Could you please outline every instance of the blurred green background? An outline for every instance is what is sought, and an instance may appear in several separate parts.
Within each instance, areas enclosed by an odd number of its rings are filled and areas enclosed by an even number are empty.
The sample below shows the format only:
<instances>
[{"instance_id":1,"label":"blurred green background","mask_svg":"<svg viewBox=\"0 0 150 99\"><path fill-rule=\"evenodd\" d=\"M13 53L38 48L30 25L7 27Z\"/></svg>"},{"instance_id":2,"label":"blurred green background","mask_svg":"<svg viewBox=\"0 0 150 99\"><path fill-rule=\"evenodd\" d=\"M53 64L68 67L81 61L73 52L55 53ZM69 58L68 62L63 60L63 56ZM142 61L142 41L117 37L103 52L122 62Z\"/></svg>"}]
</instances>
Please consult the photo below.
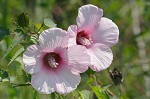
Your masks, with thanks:
<instances>
[{"instance_id":1,"label":"blurred green background","mask_svg":"<svg viewBox=\"0 0 150 99\"><path fill-rule=\"evenodd\" d=\"M119 86L114 85L109 75L107 70L102 71L94 74L97 80L106 85L112 84L108 89L115 95L110 97L110 99L149 99L150 97L150 37L150 0L0 0L0 26L6 27L11 30L15 29L16 17L23 12L27 13L30 19L30 24L34 24L43 23L44 18L49 18L53 20L57 25L57 27L67 30L68 26L72 24L76 24L76 19L78 12L79 7L85 4L93 4L103 9L104 13L104 17L106 17L112 20L116 23L119 28L120 32L119 40L118 44L111 48L113 49L114 59L109 69L112 70L116 68L122 73L123 79L123 83ZM31 86L27 86L13 87L10 83L26 83L28 78L23 69L23 64L20 64L21 57L19 57L13 62L9 66L8 64L13 56L13 53L19 48L14 48L4 60L0 62L0 67L7 71L6 76L9 76L10 82L8 81L0 82L0 99L51 99L53 95L43 95L35 91ZM96 99L96 97L93 97L93 93L88 85L88 81L91 79L86 74L82 74L82 80L76 91L70 94L64 95L65 99L74 99L72 98L78 99L78 95L76 98L77 91L88 90L90 93L90 98ZM12 41L13 37L11 35L6 37L3 41L0 42L0 59L5 55L6 50ZM92 85L97 85L93 82L91 81Z\"/></svg>"}]
</instances>

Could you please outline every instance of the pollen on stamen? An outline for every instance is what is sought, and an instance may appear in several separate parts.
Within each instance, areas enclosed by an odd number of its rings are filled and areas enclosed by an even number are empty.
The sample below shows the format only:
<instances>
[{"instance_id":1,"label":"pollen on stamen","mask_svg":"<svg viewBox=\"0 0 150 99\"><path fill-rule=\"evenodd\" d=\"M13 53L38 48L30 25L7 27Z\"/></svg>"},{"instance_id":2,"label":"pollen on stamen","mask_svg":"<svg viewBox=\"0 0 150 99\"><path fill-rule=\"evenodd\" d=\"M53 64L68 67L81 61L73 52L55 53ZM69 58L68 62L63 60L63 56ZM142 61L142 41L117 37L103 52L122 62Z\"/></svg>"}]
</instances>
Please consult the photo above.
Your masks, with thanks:
<instances>
[{"instance_id":1,"label":"pollen on stamen","mask_svg":"<svg viewBox=\"0 0 150 99\"><path fill-rule=\"evenodd\" d=\"M59 65L54 58L50 56L49 58L48 56L48 63L50 67L55 68Z\"/></svg>"},{"instance_id":2,"label":"pollen on stamen","mask_svg":"<svg viewBox=\"0 0 150 99\"><path fill-rule=\"evenodd\" d=\"M89 38L91 37L87 35L83 32L85 31L82 31L78 33L77 37L76 41L77 39L77 44L86 46L90 46L93 42L91 38Z\"/></svg>"},{"instance_id":3,"label":"pollen on stamen","mask_svg":"<svg viewBox=\"0 0 150 99\"><path fill-rule=\"evenodd\" d=\"M78 40L79 43L83 45L88 46L92 44L92 43L93 42L88 39L84 37L79 37Z\"/></svg>"},{"instance_id":4,"label":"pollen on stamen","mask_svg":"<svg viewBox=\"0 0 150 99\"><path fill-rule=\"evenodd\" d=\"M43 61L44 65L48 68L57 68L59 65L62 59L59 54L54 52L49 52L51 53L48 53L44 56Z\"/></svg>"}]
</instances>

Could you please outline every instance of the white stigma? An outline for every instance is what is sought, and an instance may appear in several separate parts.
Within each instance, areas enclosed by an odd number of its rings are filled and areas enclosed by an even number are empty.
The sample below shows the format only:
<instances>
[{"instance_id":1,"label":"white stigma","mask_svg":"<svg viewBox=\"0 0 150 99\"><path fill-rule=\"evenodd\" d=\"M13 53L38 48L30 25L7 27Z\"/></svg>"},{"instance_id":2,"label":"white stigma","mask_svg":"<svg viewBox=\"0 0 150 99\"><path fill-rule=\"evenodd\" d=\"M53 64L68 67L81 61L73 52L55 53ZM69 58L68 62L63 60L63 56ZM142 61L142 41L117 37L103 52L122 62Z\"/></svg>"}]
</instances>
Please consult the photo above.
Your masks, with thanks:
<instances>
[{"instance_id":1,"label":"white stigma","mask_svg":"<svg viewBox=\"0 0 150 99\"><path fill-rule=\"evenodd\" d=\"M55 60L53 57L49 57L48 59L48 63L50 67L55 68L59 65Z\"/></svg>"},{"instance_id":2,"label":"white stigma","mask_svg":"<svg viewBox=\"0 0 150 99\"><path fill-rule=\"evenodd\" d=\"M80 37L82 36L78 37L78 42L85 46L87 46L91 45L93 41L92 40L85 37Z\"/></svg>"}]
</instances>

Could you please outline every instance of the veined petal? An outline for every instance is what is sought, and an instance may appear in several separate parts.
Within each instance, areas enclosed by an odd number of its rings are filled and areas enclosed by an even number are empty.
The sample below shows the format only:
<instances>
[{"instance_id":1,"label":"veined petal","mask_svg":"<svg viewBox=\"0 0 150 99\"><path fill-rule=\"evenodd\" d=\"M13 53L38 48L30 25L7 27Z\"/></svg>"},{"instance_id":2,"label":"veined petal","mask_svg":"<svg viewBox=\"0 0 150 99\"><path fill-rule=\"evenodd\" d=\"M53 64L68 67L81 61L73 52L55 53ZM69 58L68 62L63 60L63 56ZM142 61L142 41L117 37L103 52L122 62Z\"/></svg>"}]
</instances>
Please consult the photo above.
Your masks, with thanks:
<instances>
[{"instance_id":1,"label":"veined petal","mask_svg":"<svg viewBox=\"0 0 150 99\"><path fill-rule=\"evenodd\" d=\"M75 46L68 47L68 58L66 58L66 62L68 63L69 67L72 71L74 73L81 73L85 72L88 68L89 65L91 65L90 62L90 56L88 55L85 47L80 45L73 45Z\"/></svg>"},{"instance_id":2,"label":"veined petal","mask_svg":"<svg viewBox=\"0 0 150 99\"><path fill-rule=\"evenodd\" d=\"M90 55L91 59L92 66L91 64L90 68L95 71L100 71L105 69L109 67L112 62L113 58L113 55L111 49L107 46L102 44L98 44L98 43L93 45L87 50L89 55Z\"/></svg>"},{"instance_id":3,"label":"veined petal","mask_svg":"<svg viewBox=\"0 0 150 99\"><path fill-rule=\"evenodd\" d=\"M57 49L62 48L66 48L68 45L68 40L69 38L67 34L67 31L63 30L59 28L50 28L52 29L48 29L44 31L43 31L39 37L39 43L41 47L43 52L51 52L55 50L57 47Z\"/></svg>"},{"instance_id":4,"label":"veined petal","mask_svg":"<svg viewBox=\"0 0 150 99\"><path fill-rule=\"evenodd\" d=\"M41 65L40 67L41 62L40 59L41 53L40 49L41 49L39 45L31 45L31 47L30 45L24 53L23 56L23 62L25 65L25 71L31 74L34 74L40 71Z\"/></svg>"},{"instance_id":5,"label":"veined petal","mask_svg":"<svg viewBox=\"0 0 150 99\"><path fill-rule=\"evenodd\" d=\"M39 93L48 94L49 94L55 91L54 86L55 88L56 80L56 76L54 72L52 71L47 72L43 71L40 72L40 73L33 75L32 76L31 80L31 84L35 90L36 89Z\"/></svg>"},{"instance_id":6,"label":"veined petal","mask_svg":"<svg viewBox=\"0 0 150 99\"><path fill-rule=\"evenodd\" d=\"M69 37L76 37L77 33L77 25L70 25L68 28Z\"/></svg>"},{"instance_id":7,"label":"veined petal","mask_svg":"<svg viewBox=\"0 0 150 99\"><path fill-rule=\"evenodd\" d=\"M77 88L77 86L80 82L81 78L79 74L73 74L70 70L70 69L65 68L61 70L62 71L57 72L57 79L55 83L56 83L55 89L56 91L57 92L61 94L64 94L69 93Z\"/></svg>"},{"instance_id":8,"label":"veined petal","mask_svg":"<svg viewBox=\"0 0 150 99\"><path fill-rule=\"evenodd\" d=\"M93 30L95 26L96 25L97 25L101 18L103 14L103 10L101 9L96 6L89 4L87 5L85 5L79 8L78 11L78 15L76 20L77 22L78 28L78 32L80 32L84 30L85 32L89 32L93 31Z\"/></svg>"},{"instance_id":9,"label":"veined petal","mask_svg":"<svg viewBox=\"0 0 150 99\"><path fill-rule=\"evenodd\" d=\"M103 18L105 17L101 18L100 23L99 21L99 25L95 32L95 33L92 34L92 38L94 42L95 43L99 43L104 44L110 47L114 45L118 42L119 34L119 30L117 26L114 22L111 22L113 21L107 18Z\"/></svg>"},{"instance_id":10,"label":"veined petal","mask_svg":"<svg viewBox=\"0 0 150 99\"><path fill-rule=\"evenodd\" d=\"M76 41L77 31L77 25L70 25L68 28L69 39L68 46L76 45Z\"/></svg>"},{"instance_id":11,"label":"veined petal","mask_svg":"<svg viewBox=\"0 0 150 99\"><path fill-rule=\"evenodd\" d=\"M32 75L31 84L35 90L36 89L39 93L48 94L49 94L56 91L57 92L61 94L64 94L69 93L74 90L75 90L80 81L80 79L81 79L79 74L75 74L71 73L72 72L68 69L64 68L65 69L61 69L61 70L56 72L52 71L47 72L43 71L35 75Z\"/></svg>"}]
</instances>

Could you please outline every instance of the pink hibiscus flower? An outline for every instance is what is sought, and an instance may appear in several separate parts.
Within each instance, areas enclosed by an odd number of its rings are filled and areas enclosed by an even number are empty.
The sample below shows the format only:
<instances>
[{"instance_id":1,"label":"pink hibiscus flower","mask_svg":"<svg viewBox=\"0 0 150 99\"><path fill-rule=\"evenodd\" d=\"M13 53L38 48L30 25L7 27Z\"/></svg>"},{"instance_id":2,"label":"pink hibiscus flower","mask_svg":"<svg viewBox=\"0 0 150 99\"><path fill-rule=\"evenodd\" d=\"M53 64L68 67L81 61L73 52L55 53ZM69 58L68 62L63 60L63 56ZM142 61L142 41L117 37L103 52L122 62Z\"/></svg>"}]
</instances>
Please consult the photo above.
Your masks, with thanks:
<instances>
[{"instance_id":1,"label":"pink hibiscus flower","mask_svg":"<svg viewBox=\"0 0 150 99\"><path fill-rule=\"evenodd\" d=\"M35 90L36 89L39 93L49 94L56 91L57 92L61 94L63 94L68 93L72 91L76 88L80 81L80 75L79 73L85 72L88 68L90 58L88 56L84 47L79 45L75 46L68 47L68 36L67 31L57 28L54 28L43 31L39 37L39 45L32 45L27 48L23 55L23 62L25 65L25 70L26 72L31 74L32 76L31 80L31 84Z\"/></svg>"},{"instance_id":2,"label":"pink hibiscus flower","mask_svg":"<svg viewBox=\"0 0 150 99\"><path fill-rule=\"evenodd\" d=\"M90 56L91 59L90 60L91 63L90 68L95 71L100 71L105 69L109 67L112 62L113 58L113 56L112 52L110 48L118 42L119 32L117 25L109 19L107 18L102 17L103 15L103 10L93 5L89 4L83 6L78 9L78 15L76 20L77 24L78 25L73 25L69 26L68 31L68 32L70 36L69 42L69 46L76 45L80 45L85 46L89 56Z\"/></svg>"}]
</instances>

